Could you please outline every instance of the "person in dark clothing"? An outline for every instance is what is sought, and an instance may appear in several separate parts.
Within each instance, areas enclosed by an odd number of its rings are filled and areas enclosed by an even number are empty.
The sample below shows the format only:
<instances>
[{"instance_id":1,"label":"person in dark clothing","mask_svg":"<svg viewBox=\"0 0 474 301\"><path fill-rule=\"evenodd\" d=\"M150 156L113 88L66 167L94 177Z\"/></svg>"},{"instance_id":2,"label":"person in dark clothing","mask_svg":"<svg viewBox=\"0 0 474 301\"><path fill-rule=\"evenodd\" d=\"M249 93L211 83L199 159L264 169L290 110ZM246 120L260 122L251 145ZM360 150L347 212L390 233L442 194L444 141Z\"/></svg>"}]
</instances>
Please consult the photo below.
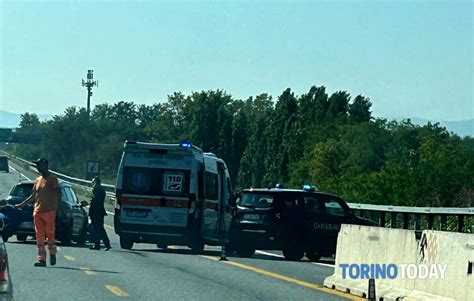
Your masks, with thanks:
<instances>
[{"instance_id":1,"label":"person in dark clothing","mask_svg":"<svg viewBox=\"0 0 474 301\"><path fill-rule=\"evenodd\" d=\"M101 182L99 177L94 177L92 181L93 187L93 194L91 200L89 211L89 215L91 219L92 229L92 238L95 244L89 249L96 250L100 250L100 245L101 239L104 243L106 252L111 249L110 241L104 228L104 217L107 215L104 206L105 194L105 189L101 186Z\"/></svg>"}]
</instances>

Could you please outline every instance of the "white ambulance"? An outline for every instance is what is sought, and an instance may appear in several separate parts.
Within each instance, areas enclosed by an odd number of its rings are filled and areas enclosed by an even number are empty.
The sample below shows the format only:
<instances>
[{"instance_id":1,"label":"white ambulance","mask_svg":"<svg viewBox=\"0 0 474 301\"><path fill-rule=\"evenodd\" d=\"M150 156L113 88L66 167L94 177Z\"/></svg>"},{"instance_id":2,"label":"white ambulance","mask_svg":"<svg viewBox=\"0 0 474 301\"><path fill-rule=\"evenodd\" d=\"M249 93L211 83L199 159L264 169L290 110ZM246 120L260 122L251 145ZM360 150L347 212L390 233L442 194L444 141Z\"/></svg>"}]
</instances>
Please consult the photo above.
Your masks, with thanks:
<instances>
[{"instance_id":1,"label":"white ambulance","mask_svg":"<svg viewBox=\"0 0 474 301\"><path fill-rule=\"evenodd\" d=\"M120 246L125 249L131 249L134 243L152 243L161 248L165 248L169 245L182 245L189 246L195 254L203 251L204 244L215 245L227 243L229 230L232 217L229 204L231 197L231 184L228 170L224 161L211 153L205 153L200 149L187 142L176 144L161 144L125 141L123 153L118 172L116 186L116 199L114 223L115 231L120 237Z\"/></svg>"}]
</instances>

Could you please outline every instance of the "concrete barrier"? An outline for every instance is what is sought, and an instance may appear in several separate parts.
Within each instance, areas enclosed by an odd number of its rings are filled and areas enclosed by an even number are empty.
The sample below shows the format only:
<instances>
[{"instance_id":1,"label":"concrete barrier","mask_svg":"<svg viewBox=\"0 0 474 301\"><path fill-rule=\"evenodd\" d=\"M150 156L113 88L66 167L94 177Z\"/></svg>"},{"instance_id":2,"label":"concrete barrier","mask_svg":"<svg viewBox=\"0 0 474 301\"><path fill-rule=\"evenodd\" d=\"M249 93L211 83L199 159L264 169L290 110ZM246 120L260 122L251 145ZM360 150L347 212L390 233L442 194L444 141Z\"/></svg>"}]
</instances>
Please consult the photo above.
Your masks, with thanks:
<instances>
[{"instance_id":1,"label":"concrete barrier","mask_svg":"<svg viewBox=\"0 0 474 301\"><path fill-rule=\"evenodd\" d=\"M324 281L325 286L363 297L368 296L368 280L364 279L359 280L343 279L340 264L367 264L412 263L416 261L417 255L417 245L414 232L412 231L400 229L390 229L379 227L374 227L355 225L342 225L338 238L336 257L335 273ZM396 300L397 297L406 295L409 289L414 289L414 280L397 279L392 280L384 279L379 279L375 280L377 297L386 296L387 300L391 299Z\"/></svg>"},{"instance_id":2,"label":"concrete barrier","mask_svg":"<svg viewBox=\"0 0 474 301\"><path fill-rule=\"evenodd\" d=\"M466 233L456 233L426 230L422 234L421 238L418 244L418 262L422 264L446 264L446 270L444 279L419 279L415 280L415 290L414 295L420 292L426 292L440 296L460 300L474 300L474 235Z\"/></svg>"},{"instance_id":3,"label":"concrete barrier","mask_svg":"<svg viewBox=\"0 0 474 301\"><path fill-rule=\"evenodd\" d=\"M433 231L423 231L421 239L417 242L414 232L409 230L383 228L354 225L343 225L338 236L335 271L333 275L325 279L324 284L327 287L350 293L362 297L368 296L368 279L343 279L341 264L378 264L382 265L394 264L398 266L405 264L426 265L443 264L446 268L443 279L416 279L402 278L400 274L394 279L375 279L377 300L474 300L474 234Z\"/></svg>"}]
</instances>

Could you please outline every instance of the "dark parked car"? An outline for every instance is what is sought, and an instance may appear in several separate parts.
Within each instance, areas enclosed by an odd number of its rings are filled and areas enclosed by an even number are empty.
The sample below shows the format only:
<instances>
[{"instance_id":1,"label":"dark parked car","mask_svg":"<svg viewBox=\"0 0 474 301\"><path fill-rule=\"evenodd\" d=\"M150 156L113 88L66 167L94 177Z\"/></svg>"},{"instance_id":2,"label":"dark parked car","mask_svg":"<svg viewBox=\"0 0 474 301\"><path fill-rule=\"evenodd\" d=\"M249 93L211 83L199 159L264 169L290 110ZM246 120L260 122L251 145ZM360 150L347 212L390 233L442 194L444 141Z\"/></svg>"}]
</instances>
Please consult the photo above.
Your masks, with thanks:
<instances>
[{"instance_id":1,"label":"dark parked car","mask_svg":"<svg viewBox=\"0 0 474 301\"><path fill-rule=\"evenodd\" d=\"M9 171L8 157L6 156L0 156L0 171L2 171L8 173Z\"/></svg>"},{"instance_id":2,"label":"dark parked car","mask_svg":"<svg viewBox=\"0 0 474 301\"><path fill-rule=\"evenodd\" d=\"M338 232L342 224L355 224L376 226L375 222L355 216L347 205L340 197L326 193L320 192L310 186L300 190L296 189L281 189L277 188L265 189L250 189L244 190L236 202L236 213L232 223L230 235L230 248L243 257L252 256L256 249L271 250L282 250L286 260L299 260L306 254L307 258L313 261L317 261L323 256L332 256L335 252Z\"/></svg>"},{"instance_id":3,"label":"dark parked car","mask_svg":"<svg viewBox=\"0 0 474 301\"><path fill-rule=\"evenodd\" d=\"M67 245L74 241L80 244L85 244L87 237L88 215L82 205L80 204L76 195L70 184L60 181L61 192L62 196L57 213L56 222L56 236L58 240ZM12 212L8 217L8 224L1 235L5 241L11 236L16 234L17 240L22 241L26 240L28 236L35 236L33 221L33 205L29 205L20 210L20 212ZM34 181L21 181L12 188L6 200L8 204L13 205L20 203L26 199L32 192Z\"/></svg>"}]
</instances>

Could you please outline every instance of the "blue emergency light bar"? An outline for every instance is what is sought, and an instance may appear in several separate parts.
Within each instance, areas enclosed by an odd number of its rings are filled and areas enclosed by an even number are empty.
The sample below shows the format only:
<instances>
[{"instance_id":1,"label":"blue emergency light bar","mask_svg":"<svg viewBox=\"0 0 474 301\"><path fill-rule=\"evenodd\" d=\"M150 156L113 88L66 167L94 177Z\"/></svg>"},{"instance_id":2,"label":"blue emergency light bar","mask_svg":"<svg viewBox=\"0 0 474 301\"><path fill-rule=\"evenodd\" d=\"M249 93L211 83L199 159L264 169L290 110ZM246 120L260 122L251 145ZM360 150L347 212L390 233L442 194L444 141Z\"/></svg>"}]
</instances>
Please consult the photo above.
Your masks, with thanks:
<instances>
[{"instance_id":1,"label":"blue emergency light bar","mask_svg":"<svg viewBox=\"0 0 474 301\"><path fill-rule=\"evenodd\" d=\"M183 142L179 143L179 146L185 148L191 148L192 146L193 145L189 142Z\"/></svg>"},{"instance_id":2,"label":"blue emergency light bar","mask_svg":"<svg viewBox=\"0 0 474 301\"><path fill-rule=\"evenodd\" d=\"M303 190L306 191L317 191L317 188L314 186L308 184L304 184L303 186Z\"/></svg>"}]
</instances>

